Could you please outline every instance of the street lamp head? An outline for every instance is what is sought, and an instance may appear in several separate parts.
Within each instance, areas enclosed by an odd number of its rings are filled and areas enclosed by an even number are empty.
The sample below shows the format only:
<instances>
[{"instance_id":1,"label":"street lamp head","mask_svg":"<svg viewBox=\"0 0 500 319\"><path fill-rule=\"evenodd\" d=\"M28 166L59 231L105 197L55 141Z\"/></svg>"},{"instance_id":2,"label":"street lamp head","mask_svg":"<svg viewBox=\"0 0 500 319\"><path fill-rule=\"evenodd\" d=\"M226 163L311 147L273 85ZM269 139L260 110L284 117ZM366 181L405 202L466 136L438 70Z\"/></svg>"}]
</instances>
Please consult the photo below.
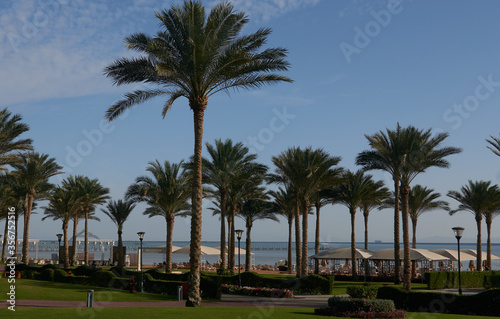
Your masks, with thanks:
<instances>
[{"instance_id":1,"label":"street lamp head","mask_svg":"<svg viewBox=\"0 0 500 319\"><path fill-rule=\"evenodd\" d=\"M464 228L462 227L454 227L451 229L453 229L455 236L457 239L461 239L463 231L464 231Z\"/></svg>"},{"instance_id":2,"label":"street lamp head","mask_svg":"<svg viewBox=\"0 0 500 319\"><path fill-rule=\"evenodd\" d=\"M145 232L140 232L136 233L138 234L140 240L142 241L144 236Z\"/></svg>"},{"instance_id":3,"label":"street lamp head","mask_svg":"<svg viewBox=\"0 0 500 319\"><path fill-rule=\"evenodd\" d=\"M240 229L236 230L235 231L235 232L237 236L238 240L240 240L242 236L242 234L244 231Z\"/></svg>"},{"instance_id":4,"label":"street lamp head","mask_svg":"<svg viewBox=\"0 0 500 319\"><path fill-rule=\"evenodd\" d=\"M56 235L58 239L58 241L61 241L61 239L63 235L64 234L56 234Z\"/></svg>"}]
</instances>

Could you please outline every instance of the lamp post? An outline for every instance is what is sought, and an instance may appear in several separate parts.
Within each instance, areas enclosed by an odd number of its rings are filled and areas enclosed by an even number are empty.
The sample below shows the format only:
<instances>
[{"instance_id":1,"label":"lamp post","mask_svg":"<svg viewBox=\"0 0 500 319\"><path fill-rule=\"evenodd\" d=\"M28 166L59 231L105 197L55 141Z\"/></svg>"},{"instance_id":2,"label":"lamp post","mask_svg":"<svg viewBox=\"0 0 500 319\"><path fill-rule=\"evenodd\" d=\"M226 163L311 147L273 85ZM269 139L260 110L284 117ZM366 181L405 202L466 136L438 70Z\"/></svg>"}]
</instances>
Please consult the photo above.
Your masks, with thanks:
<instances>
[{"instance_id":1,"label":"lamp post","mask_svg":"<svg viewBox=\"0 0 500 319\"><path fill-rule=\"evenodd\" d=\"M240 244L243 231L243 230L238 229L240 230L235 230L236 236L237 234L238 244L238 267L239 283L240 288L241 286L241 274L240 257Z\"/></svg>"},{"instance_id":2,"label":"lamp post","mask_svg":"<svg viewBox=\"0 0 500 319\"><path fill-rule=\"evenodd\" d=\"M456 239L457 237L458 247L458 260L459 278L459 289L458 291L460 295L462 295L461 280L461 268L460 249L460 240L462 236L464 229L463 227L455 227L451 228L453 229Z\"/></svg>"},{"instance_id":3,"label":"lamp post","mask_svg":"<svg viewBox=\"0 0 500 319\"><path fill-rule=\"evenodd\" d=\"M143 239L145 232L139 232L136 234L138 234L140 241L140 261L141 275L140 288L140 292L144 292L143 289L143 256L142 258L143 253L142 251Z\"/></svg>"},{"instance_id":4,"label":"lamp post","mask_svg":"<svg viewBox=\"0 0 500 319\"><path fill-rule=\"evenodd\" d=\"M61 239L63 235L64 234L56 234L56 237L57 235L59 245L58 246L58 261L59 259L58 265L60 269L61 259L60 253L61 251Z\"/></svg>"}]
</instances>

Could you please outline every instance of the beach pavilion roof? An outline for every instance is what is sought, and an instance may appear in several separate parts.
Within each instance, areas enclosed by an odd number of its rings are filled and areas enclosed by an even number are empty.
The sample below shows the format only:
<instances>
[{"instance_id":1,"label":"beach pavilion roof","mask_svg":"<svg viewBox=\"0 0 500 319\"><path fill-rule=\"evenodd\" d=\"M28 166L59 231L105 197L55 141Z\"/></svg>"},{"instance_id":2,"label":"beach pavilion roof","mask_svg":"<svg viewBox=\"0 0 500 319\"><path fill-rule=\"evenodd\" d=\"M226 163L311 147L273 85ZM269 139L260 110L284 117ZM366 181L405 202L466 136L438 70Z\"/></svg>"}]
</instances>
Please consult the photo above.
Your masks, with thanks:
<instances>
[{"instance_id":1,"label":"beach pavilion roof","mask_svg":"<svg viewBox=\"0 0 500 319\"><path fill-rule=\"evenodd\" d=\"M220 250L212 247L205 246L201 246L201 255L218 255L220 254ZM190 254L190 247L189 245L180 248L172 252L174 254L186 254L186 255Z\"/></svg>"},{"instance_id":2,"label":"beach pavilion roof","mask_svg":"<svg viewBox=\"0 0 500 319\"><path fill-rule=\"evenodd\" d=\"M458 250L442 249L434 249L436 250L431 250L431 251L446 257L453 261L458 261ZM462 260L475 260L476 258L474 255L461 251L460 258Z\"/></svg>"},{"instance_id":3,"label":"beach pavilion roof","mask_svg":"<svg viewBox=\"0 0 500 319\"><path fill-rule=\"evenodd\" d=\"M145 253L166 253L166 245L159 245L161 246L149 247L144 247L143 249ZM172 245L172 252L181 248L182 247Z\"/></svg>"},{"instance_id":4,"label":"beach pavilion roof","mask_svg":"<svg viewBox=\"0 0 500 319\"><path fill-rule=\"evenodd\" d=\"M475 260L477 256L477 250L471 249L461 249L461 256L462 258L462 253L472 254L470 255L474 256L474 259L472 260ZM482 260L486 260L487 258L487 253L483 251L482 252ZM492 260L500 260L500 257L497 256L492 254L491 257Z\"/></svg>"},{"instance_id":5,"label":"beach pavilion roof","mask_svg":"<svg viewBox=\"0 0 500 319\"><path fill-rule=\"evenodd\" d=\"M308 258L315 259L351 259L351 247L342 247L344 248L339 248L323 251L317 254L311 256ZM355 251L356 258L365 259L371 256L374 253L371 251L359 248L355 248L356 252Z\"/></svg>"},{"instance_id":6,"label":"beach pavilion roof","mask_svg":"<svg viewBox=\"0 0 500 319\"><path fill-rule=\"evenodd\" d=\"M426 249L410 249L410 259L416 261L432 261L449 260L449 258L438 254ZM384 249L378 250L373 252L373 255L368 259L377 260L394 260L394 249ZM401 260L403 260L403 249L401 249Z\"/></svg>"}]
</instances>

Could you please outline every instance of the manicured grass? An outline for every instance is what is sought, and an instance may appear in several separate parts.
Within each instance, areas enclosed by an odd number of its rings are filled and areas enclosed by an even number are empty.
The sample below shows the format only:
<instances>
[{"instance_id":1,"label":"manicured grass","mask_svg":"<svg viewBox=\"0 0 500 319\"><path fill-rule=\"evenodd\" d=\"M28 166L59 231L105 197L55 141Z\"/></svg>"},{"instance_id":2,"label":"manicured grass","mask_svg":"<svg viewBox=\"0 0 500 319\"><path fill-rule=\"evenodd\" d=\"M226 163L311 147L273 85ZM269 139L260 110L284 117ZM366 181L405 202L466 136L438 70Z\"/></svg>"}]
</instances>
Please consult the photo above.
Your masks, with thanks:
<instances>
[{"instance_id":1,"label":"manicured grass","mask_svg":"<svg viewBox=\"0 0 500 319\"><path fill-rule=\"evenodd\" d=\"M197 308L173 307L147 308L149 307L133 308L38 308L18 307L15 313L6 309L0 309L0 318L18 318L22 319L41 318L100 318L111 319L140 318L157 319L172 318L195 319L203 318L232 319L239 318L243 319L250 318L274 318L278 319L303 318L340 318L338 317L330 317L316 316L311 308L256 307L203 307ZM476 317L470 316L428 313L409 313L407 318L412 319L471 319ZM499 317L479 317L482 319L491 319Z\"/></svg>"},{"instance_id":2,"label":"manicured grass","mask_svg":"<svg viewBox=\"0 0 500 319\"><path fill-rule=\"evenodd\" d=\"M15 285L16 299L33 300L56 300L79 301L85 301L89 288L94 290L95 301L99 301L99 299L115 301L135 301L139 302L148 301L171 301L176 300L176 296L170 296L147 293L131 293L127 291L121 290L70 284L24 279L17 279ZM10 286L5 277L0 280L0 294L3 295L7 293Z\"/></svg>"}]
</instances>

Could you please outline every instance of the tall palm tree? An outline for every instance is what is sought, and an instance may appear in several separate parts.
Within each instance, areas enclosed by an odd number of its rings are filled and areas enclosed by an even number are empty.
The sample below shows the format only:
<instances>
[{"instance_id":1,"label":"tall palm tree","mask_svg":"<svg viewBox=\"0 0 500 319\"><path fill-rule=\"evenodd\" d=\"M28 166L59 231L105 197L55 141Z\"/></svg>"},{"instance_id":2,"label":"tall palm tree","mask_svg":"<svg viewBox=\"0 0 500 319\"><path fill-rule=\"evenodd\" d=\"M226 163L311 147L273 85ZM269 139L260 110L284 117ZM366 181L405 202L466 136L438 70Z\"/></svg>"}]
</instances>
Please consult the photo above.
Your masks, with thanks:
<instances>
[{"instance_id":1,"label":"tall palm tree","mask_svg":"<svg viewBox=\"0 0 500 319\"><path fill-rule=\"evenodd\" d=\"M372 149L361 152L356 158L356 165L362 166L363 170L381 170L390 174L394 183L395 206L394 207L394 248L395 270L395 275L394 279L395 283L399 283L400 277L400 214L399 201L401 172L402 168L402 159L401 133L401 128L398 123L396 131L386 129L386 132L380 131L370 136L365 134L365 136L369 143L369 145Z\"/></svg>"},{"instance_id":2,"label":"tall palm tree","mask_svg":"<svg viewBox=\"0 0 500 319\"><path fill-rule=\"evenodd\" d=\"M59 170L63 168L56 163L55 159L50 157L46 154L41 154L34 152L29 152L21 155L18 163L10 164L14 169L12 174L23 186L26 191L23 208L24 214L24 228L23 237L22 258L22 262L27 264L29 260L29 226L31 214L33 206L33 203L35 196L44 197L53 186L48 183L49 178L63 172Z\"/></svg>"},{"instance_id":3,"label":"tall palm tree","mask_svg":"<svg viewBox=\"0 0 500 319\"><path fill-rule=\"evenodd\" d=\"M143 214L149 217L160 216L164 217L166 222L166 272L172 272L172 248L174 221L176 216L188 216L190 207L188 202L190 195L190 183L189 176L182 167L183 161L179 163L171 163L167 160L162 164L157 160L154 162L149 162L146 170L154 177L144 176L137 177L135 183L128 187L126 198L136 202L145 202L148 206Z\"/></svg>"},{"instance_id":4,"label":"tall palm tree","mask_svg":"<svg viewBox=\"0 0 500 319\"><path fill-rule=\"evenodd\" d=\"M241 143L233 144L232 140L228 139L223 142L220 138L212 145L206 142L206 147L210 158L202 158L203 166L203 177L204 183L208 184L214 187L220 198L221 231L220 238L221 256L220 257L221 261L220 265L221 269L226 267L226 242L225 229L227 201L227 196L236 176L240 175L241 172L245 170L246 165L252 162L256 159L256 155L250 154L248 148ZM215 192L209 191L213 194Z\"/></svg>"},{"instance_id":5,"label":"tall palm tree","mask_svg":"<svg viewBox=\"0 0 500 319\"><path fill-rule=\"evenodd\" d=\"M8 239L9 229L9 212L11 211L10 207L14 207L16 210L18 205L12 205L19 202L19 198L16 198L16 194L9 184L9 180L13 178L9 175L4 172L0 172L0 220L5 218L5 224L3 238L4 238L2 247L1 260L5 260L6 256L6 251ZM17 231L15 231L15 236L17 241ZM14 219L17 215L17 212L15 212Z\"/></svg>"},{"instance_id":6,"label":"tall palm tree","mask_svg":"<svg viewBox=\"0 0 500 319\"><path fill-rule=\"evenodd\" d=\"M6 170L5 165L19 162L19 156L18 151L28 151L33 149L31 145L32 141L31 139L20 139L16 140L21 134L29 130L29 126L21 122L22 118L19 114L12 115L7 108L0 110L0 170Z\"/></svg>"},{"instance_id":7,"label":"tall palm tree","mask_svg":"<svg viewBox=\"0 0 500 319\"><path fill-rule=\"evenodd\" d=\"M127 219L132 211L135 207L135 204L131 201L122 201L121 199L117 201L111 200L106 205L105 209L100 210L105 214L114 222L118 229L117 233L118 235L118 267L123 267L124 265L123 243L122 240L123 227L124 223Z\"/></svg>"},{"instance_id":8,"label":"tall palm tree","mask_svg":"<svg viewBox=\"0 0 500 319\"><path fill-rule=\"evenodd\" d=\"M491 145L487 147L492 151L492 152L498 156L500 156L500 138L494 137L495 136L490 136L491 138L491 140L485 140Z\"/></svg>"},{"instance_id":9,"label":"tall palm tree","mask_svg":"<svg viewBox=\"0 0 500 319\"><path fill-rule=\"evenodd\" d=\"M486 265L491 271L491 228L493 220L496 216L500 215L500 188L497 187L493 192L492 197L493 197L492 201L492 205L489 209L484 211L483 214L485 220L487 231L487 254Z\"/></svg>"},{"instance_id":10,"label":"tall palm tree","mask_svg":"<svg viewBox=\"0 0 500 319\"><path fill-rule=\"evenodd\" d=\"M244 201L240 211L239 210L238 216L242 218L245 222L246 230L246 248L245 271L251 271L251 233L254 222L258 220L264 220L266 219L278 222L280 222L271 208L271 204L267 201L268 195L261 192L262 191L258 191L251 197L255 197Z\"/></svg>"},{"instance_id":11,"label":"tall palm tree","mask_svg":"<svg viewBox=\"0 0 500 319\"><path fill-rule=\"evenodd\" d=\"M85 222L84 256L84 261L87 266L88 264L88 221L91 213L95 211L96 206L103 204L109 199L109 189L101 185L98 179L91 179L86 176L79 175L77 176L70 176L62 182L62 185L70 191L75 192L79 201L80 209L80 213L84 216ZM75 246L75 241L72 245Z\"/></svg>"},{"instance_id":12,"label":"tall palm tree","mask_svg":"<svg viewBox=\"0 0 500 319\"><path fill-rule=\"evenodd\" d=\"M490 211L494 211L494 209L498 204L498 192L500 191L497 185L491 185L491 181L475 181L469 180L468 184L461 187L460 191L449 191L447 196L456 200L460 203L458 208L450 211L450 215L454 215L456 212L463 211L469 211L474 215L477 228L477 249L476 270L481 272L482 262L481 222L486 212Z\"/></svg>"},{"instance_id":13,"label":"tall palm tree","mask_svg":"<svg viewBox=\"0 0 500 319\"><path fill-rule=\"evenodd\" d=\"M364 152L358 155L357 163L364 166L364 169L380 169L391 171L394 181L398 180L400 184L397 188L395 184L395 193L399 192L399 196L401 196L404 252L404 260L403 285L406 290L411 290L410 255L409 226L409 216L408 199L410 188L410 184L416 176L431 167L449 168L449 162L445 159L447 156L460 153L461 149L453 147L446 147L438 148L443 141L448 137L448 133L440 133L433 136L430 130L424 131L411 126L402 129L398 123L397 129L394 131L387 129L387 136L382 132L378 135L370 137L373 142L371 146L378 150ZM399 197L395 199L395 218L399 219ZM396 258L396 269L398 268L399 258ZM398 228L395 232L399 233L399 227ZM399 234L398 235L397 242L399 242ZM382 152L385 156L380 156Z\"/></svg>"},{"instance_id":14,"label":"tall palm tree","mask_svg":"<svg viewBox=\"0 0 500 319\"><path fill-rule=\"evenodd\" d=\"M340 169L332 167L340 162L340 157L336 157L332 156L322 149L313 150L310 146L302 150L299 148L291 148L281 154L277 157L273 157L273 162L277 168L276 174L271 175L271 180L278 182L285 185L290 184L296 191L297 206L301 206L296 208L296 233L297 231L297 222L299 210L303 213L302 225L302 248L300 252L297 248L297 255L300 255L300 262L297 260L297 275L301 277L308 275L308 217L311 201L316 193L329 182L332 183L338 176Z\"/></svg>"},{"instance_id":15,"label":"tall palm tree","mask_svg":"<svg viewBox=\"0 0 500 319\"><path fill-rule=\"evenodd\" d=\"M187 98L194 117L194 130L195 134L191 230L190 273L187 306L200 306L201 300L199 286L200 276L201 223L202 201L202 145L204 112L208 104L208 98L219 91L227 92L231 89L251 89L281 82L292 82L289 78L272 72L289 70L289 63L285 60L287 51L282 48L269 48L259 51L266 41L271 29L260 29L255 33L245 36L239 34L248 20L243 12L235 12L233 6L228 2L216 4L207 16L201 1L185 0L182 6L173 6L168 10L156 13L156 17L160 20L162 29L153 37L141 33L132 35L126 38L128 48L143 54L139 57L119 59L105 69L106 74L113 79L116 85L135 83L145 83L156 85L156 88L135 91L127 94L123 100L119 101L109 108L105 117L111 121L132 106L162 95L168 97L162 112L164 117L176 99L183 97Z\"/></svg>"},{"instance_id":16,"label":"tall palm tree","mask_svg":"<svg viewBox=\"0 0 500 319\"><path fill-rule=\"evenodd\" d=\"M47 207L44 207L45 211L45 215L42 219L42 221L48 218L52 218L54 220L61 220L64 240L63 244L64 254L64 268L69 268L70 264L68 231L69 223L71 219L79 208L79 202L74 193L68 191L61 187L57 187L48 198L49 202Z\"/></svg>"},{"instance_id":17,"label":"tall palm tree","mask_svg":"<svg viewBox=\"0 0 500 319\"><path fill-rule=\"evenodd\" d=\"M374 182L371 175L366 174L361 170L354 172L348 170L342 174L341 181L337 187L333 190L333 202L341 204L347 207L351 216L351 257L352 265L351 269L353 278L357 278L356 248L355 233L355 216L357 208L361 207L363 198L372 192Z\"/></svg>"},{"instance_id":18,"label":"tall palm tree","mask_svg":"<svg viewBox=\"0 0 500 319\"><path fill-rule=\"evenodd\" d=\"M270 191L270 194L274 199L272 203L272 210L278 214L283 215L286 219L288 223L288 236L287 259L287 271L290 275L292 272L292 252L293 238L292 236L293 222L295 214L295 191L288 188L283 189L282 187L279 187L277 191Z\"/></svg>"},{"instance_id":19,"label":"tall palm tree","mask_svg":"<svg viewBox=\"0 0 500 319\"><path fill-rule=\"evenodd\" d=\"M368 230L368 223L369 215L370 211L381 206L386 199L389 198L390 194L389 190L385 187L383 181L375 181L370 178L370 185L369 189L366 193L361 200L360 208L363 213L364 221L364 249L369 249Z\"/></svg>"}]
</instances>

